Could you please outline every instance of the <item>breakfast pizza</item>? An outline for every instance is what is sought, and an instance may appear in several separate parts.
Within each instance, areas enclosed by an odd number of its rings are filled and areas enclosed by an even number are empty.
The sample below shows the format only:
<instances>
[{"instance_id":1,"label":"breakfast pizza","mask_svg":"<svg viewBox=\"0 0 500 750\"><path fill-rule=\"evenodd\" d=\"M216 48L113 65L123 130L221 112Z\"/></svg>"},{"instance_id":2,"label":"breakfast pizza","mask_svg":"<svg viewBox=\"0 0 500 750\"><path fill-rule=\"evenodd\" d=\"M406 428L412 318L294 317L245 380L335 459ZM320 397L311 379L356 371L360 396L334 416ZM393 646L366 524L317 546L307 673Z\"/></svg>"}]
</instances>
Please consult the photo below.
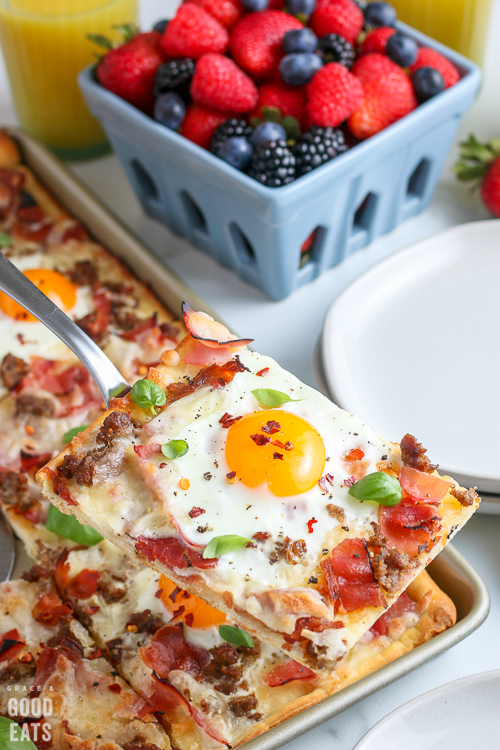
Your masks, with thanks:
<instances>
[{"instance_id":1,"label":"breakfast pizza","mask_svg":"<svg viewBox=\"0 0 500 750\"><path fill-rule=\"evenodd\" d=\"M148 378L137 381L128 397L112 400L108 410L36 475L44 494L62 513L73 514L83 524L90 525L117 546L173 581L175 585L218 609L245 631L325 678L471 516L480 502L474 491L462 489L452 479L438 475L424 448L409 434L398 445L383 440L353 415L345 412L266 357L245 348L250 339L238 339L222 325L184 305L184 319L189 332L175 350L163 353L161 365L149 369Z\"/></svg>"},{"instance_id":2,"label":"breakfast pizza","mask_svg":"<svg viewBox=\"0 0 500 750\"><path fill-rule=\"evenodd\" d=\"M22 729L13 735L15 739L32 738L38 748L54 747L58 750L114 750L120 748L124 750L167 750L171 747L168 736L152 714L150 708L140 695L133 691L103 657L86 630L71 614L71 610L59 597L52 580L38 569L26 574L25 579L0 584L0 686L0 715L15 719Z\"/></svg>"}]
</instances>

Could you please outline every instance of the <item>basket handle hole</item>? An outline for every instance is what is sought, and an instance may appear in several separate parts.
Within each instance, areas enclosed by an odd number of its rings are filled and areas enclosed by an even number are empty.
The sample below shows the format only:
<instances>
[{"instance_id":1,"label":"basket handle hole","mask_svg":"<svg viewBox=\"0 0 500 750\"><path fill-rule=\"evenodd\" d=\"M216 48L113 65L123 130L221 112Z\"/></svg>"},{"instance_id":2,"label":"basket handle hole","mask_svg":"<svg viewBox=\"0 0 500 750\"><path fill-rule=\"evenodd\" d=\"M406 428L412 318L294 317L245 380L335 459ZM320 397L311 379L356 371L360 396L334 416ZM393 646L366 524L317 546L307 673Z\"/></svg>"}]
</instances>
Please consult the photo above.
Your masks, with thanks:
<instances>
[{"instance_id":1,"label":"basket handle hole","mask_svg":"<svg viewBox=\"0 0 500 750\"><path fill-rule=\"evenodd\" d=\"M256 264L256 255L253 246L247 237L238 225L237 223L233 222L229 225L229 231L236 251L243 263L250 264Z\"/></svg>"},{"instance_id":2,"label":"basket handle hole","mask_svg":"<svg viewBox=\"0 0 500 750\"><path fill-rule=\"evenodd\" d=\"M188 220L191 224L193 229L208 235L208 229L205 217L202 211L197 203L187 191L182 191L180 195Z\"/></svg>"},{"instance_id":3,"label":"basket handle hole","mask_svg":"<svg viewBox=\"0 0 500 750\"><path fill-rule=\"evenodd\" d=\"M318 260L319 255L323 242L326 231L325 227L321 226L317 226L310 234L301 246L301 253L299 263L299 269L304 268L305 266Z\"/></svg>"},{"instance_id":4,"label":"basket handle hole","mask_svg":"<svg viewBox=\"0 0 500 750\"><path fill-rule=\"evenodd\" d=\"M426 190L428 179L430 173L431 163L428 159L424 158L419 163L411 175L408 181L407 192L407 196L410 198L422 198Z\"/></svg>"},{"instance_id":5,"label":"basket handle hole","mask_svg":"<svg viewBox=\"0 0 500 750\"><path fill-rule=\"evenodd\" d=\"M139 191L144 200L157 200L159 197L159 192L157 186L147 170L144 167L137 159L132 159L130 165Z\"/></svg>"},{"instance_id":6,"label":"basket handle hole","mask_svg":"<svg viewBox=\"0 0 500 750\"><path fill-rule=\"evenodd\" d=\"M358 206L354 213L353 220L353 233L360 231L367 231L370 229L375 217L376 209L378 202L378 195L371 192L365 196L363 200Z\"/></svg>"}]
</instances>

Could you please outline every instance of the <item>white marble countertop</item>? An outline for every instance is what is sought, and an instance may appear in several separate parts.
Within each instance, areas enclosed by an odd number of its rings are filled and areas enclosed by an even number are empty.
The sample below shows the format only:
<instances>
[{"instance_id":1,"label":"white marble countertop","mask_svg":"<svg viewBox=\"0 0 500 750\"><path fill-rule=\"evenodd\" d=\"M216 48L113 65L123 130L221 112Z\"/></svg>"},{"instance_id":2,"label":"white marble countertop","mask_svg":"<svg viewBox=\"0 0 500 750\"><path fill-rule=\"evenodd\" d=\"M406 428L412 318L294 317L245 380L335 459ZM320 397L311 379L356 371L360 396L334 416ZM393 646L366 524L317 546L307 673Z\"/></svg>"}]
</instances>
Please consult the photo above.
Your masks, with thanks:
<instances>
[{"instance_id":1,"label":"white marble countertop","mask_svg":"<svg viewBox=\"0 0 500 750\"><path fill-rule=\"evenodd\" d=\"M456 182L450 170L457 154L455 148L448 161L432 203L426 211L346 260L341 266L331 270L284 301L272 303L257 290L242 282L232 273L218 266L214 261L171 233L164 227L144 215L116 158L112 156L71 166L76 174L157 253L167 255L170 266L241 334L253 336L258 350L271 355L305 381L314 384L312 365L313 352L328 307L341 290L364 271L389 255L417 241L455 224L487 218L487 214L478 197ZM477 515L459 535L455 544L486 582L492 596L492 609L487 621L471 636L435 660L294 741L288 746L293 750L312 744L319 750L351 750L366 731L385 715L405 702L433 688L460 677L500 667L498 632L500 625L500 516ZM500 68L500 0L494 1L481 95L460 126L459 138L474 132L483 140L500 137L500 98L498 94L498 72ZM142 0L142 23L144 28L159 18L171 16L176 0ZM0 59L0 123L17 124L4 67Z\"/></svg>"}]
</instances>

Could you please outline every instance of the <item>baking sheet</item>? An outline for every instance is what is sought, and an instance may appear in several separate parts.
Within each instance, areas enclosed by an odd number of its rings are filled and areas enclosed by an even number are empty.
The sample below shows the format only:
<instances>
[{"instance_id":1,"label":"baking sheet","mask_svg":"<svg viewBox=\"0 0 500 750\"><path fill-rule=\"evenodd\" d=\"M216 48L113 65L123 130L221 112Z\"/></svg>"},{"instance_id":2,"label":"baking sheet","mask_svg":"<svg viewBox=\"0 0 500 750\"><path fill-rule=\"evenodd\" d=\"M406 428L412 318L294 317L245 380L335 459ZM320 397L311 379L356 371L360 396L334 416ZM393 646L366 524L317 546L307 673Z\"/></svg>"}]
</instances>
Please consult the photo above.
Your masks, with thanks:
<instances>
[{"instance_id":1,"label":"baking sheet","mask_svg":"<svg viewBox=\"0 0 500 750\"><path fill-rule=\"evenodd\" d=\"M448 546L431 564L428 570L436 582L454 601L458 615L457 624L399 659L358 682L284 722L246 745L247 750L274 750L294 738L332 717L435 657L462 640L479 627L488 614L490 602L486 586L474 570L452 546ZM148 282L154 291L174 314L179 313L181 302L186 299L193 307L213 314L209 306L170 270L167 265L163 266L149 254L145 247L47 150L28 136L15 129L7 130L19 143L26 163L60 202L84 224L95 239L118 256L144 281ZM29 561L18 542L17 547L19 553L14 570L16 577L29 566Z\"/></svg>"}]
</instances>

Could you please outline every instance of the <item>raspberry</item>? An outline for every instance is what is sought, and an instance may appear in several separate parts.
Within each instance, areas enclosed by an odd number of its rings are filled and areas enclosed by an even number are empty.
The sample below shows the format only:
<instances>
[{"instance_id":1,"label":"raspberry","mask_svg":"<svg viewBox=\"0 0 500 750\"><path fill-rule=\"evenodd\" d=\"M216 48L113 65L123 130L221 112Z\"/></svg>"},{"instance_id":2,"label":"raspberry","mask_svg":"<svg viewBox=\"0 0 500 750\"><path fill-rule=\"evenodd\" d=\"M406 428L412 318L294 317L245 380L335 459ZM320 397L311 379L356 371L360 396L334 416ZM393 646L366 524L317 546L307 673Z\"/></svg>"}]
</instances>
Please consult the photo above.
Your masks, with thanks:
<instances>
[{"instance_id":1,"label":"raspberry","mask_svg":"<svg viewBox=\"0 0 500 750\"><path fill-rule=\"evenodd\" d=\"M190 2L179 7L175 17L168 24L161 41L161 46L166 55L171 58L182 57L189 57L195 59L208 52L224 53L227 49L229 38L227 30L211 15L204 9Z\"/></svg>"},{"instance_id":2,"label":"raspberry","mask_svg":"<svg viewBox=\"0 0 500 750\"><path fill-rule=\"evenodd\" d=\"M242 17L244 10L239 0L184 0L184 3L191 2L201 7L211 15L223 26L227 29L232 28L238 20Z\"/></svg>"},{"instance_id":3,"label":"raspberry","mask_svg":"<svg viewBox=\"0 0 500 750\"><path fill-rule=\"evenodd\" d=\"M360 51L362 55L374 53L386 54L386 45L389 38L396 33L396 29L389 27L380 27L372 30L368 33L361 45Z\"/></svg>"},{"instance_id":4,"label":"raspberry","mask_svg":"<svg viewBox=\"0 0 500 750\"><path fill-rule=\"evenodd\" d=\"M308 87L308 111L312 123L324 127L335 127L340 124L354 112L361 102L363 97L363 90L359 80L343 66L337 63L329 63L316 73Z\"/></svg>"},{"instance_id":5,"label":"raspberry","mask_svg":"<svg viewBox=\"0 0 500 750\"><path fill-rule=\"evenodd\" d=\"M218 127L217 128L211 140L210 147L211 152L216 154L220 146L232 137L241 137L249 139L253 132L253 128L247 124L245 120L241 120L236 118L231 118Z\"/></svg>"},{"instance_id":6,"label":"raspberry","mask_svg":"<svg viewBox=\"0 0 500 750\"><path fill-rule=\"evenodd\" d=\"M285 139L275 141L264 141L257 146L254 152L248 173L253 178L262 184L272 188L278 187L291 183L295 178L295 158L287 147Z\"/></svg>"},{"instance_id":7,"label":"raspberry","mask_svg":"<svg viewBox=\"0 0 500 750\"><path fill-rule=\"evenodd\" d=\"M264 119L263 107L275 107L279 109L282 116L291 116L297 118L303 130L307 128L308 122L308 118L306 110L306 94L305 87L295 87L289 86L281 81L264 83L258 89L259 98L256 107L250 115L250 119L254 117L260 119Z\"/></svg>"},{"instance_id":8,"label":"raspberry","mask_svg":"<svg viewBox=\"0 0 500 750\"><path fill-rule=\"evenodd\" d=\"M232 31L230 38L230 49L235 62L256 79L262 79L271 76L277 69L283 53L281 46L282 38L288 30L303 28L303 24L294 17L281 11L273 10L266 11L250 14L238 22Z\"/></svg>"},{"instance_id":9,"label":"raspberry","mask_svg":"<svg viewBox=\"0 0 500 750\"><path fill-rule=\"evenodd\" d=\"M323 128L312 126L309 132L305 133L292 149L296 160L296 170L297 176L304 175L322 165L347 150L343 133L341 130L329 127Z\"/></svg>"},{"instance_id":10,"label":"raspberry","mask_svg":"<svg viewBox=\"0 0 500 750\"><path fill-rule=\"evenodd\" d=\"M310 19L310 26L319 38L331 33L338 34L348 41L350 44L355 45L358 37L362 30L364 21L363 13L358 6L353 0L318 0L315 10Z\"/></svg>"},{"instance_id":11,"label":"raspberry","mask_svg":"<svg viewBox=\"0 0 500 750\"><path fill-rule=\"evenodd\" d=\"M221 111L248 112L255 107L258 97L258 91L252 80L230 59L222 55L214 53L207 53L198 60L190 89L193 100L200 105Z\"/></svg>"},{"instance_id":12,"label":"raspberry","mask_svg":"<svg viewBox=\"0 0 500 750\"><path fill-rule=\"evenodd\" d=\"M457 70L453 64L437 51L426 47L421 47L418 52L416 61L410 68L411 73L422 67L431 67L438 71L442 76L445 84L445 89L454 85L460 80L460 76Z\"/></svg>"},{"instance_id":13,"label":"raspberry","mask_svg":"<svg viewBox=\"0 0 500 750\"><path fill-rule=\"evenodd\" d=\"M180 131L184 137L202 147L208 149L213 135L218 126L228 119L232 117L232 113L223 113L214 111L196 104L192 104L188 106Z\"/></svg>"}]
</instances>

